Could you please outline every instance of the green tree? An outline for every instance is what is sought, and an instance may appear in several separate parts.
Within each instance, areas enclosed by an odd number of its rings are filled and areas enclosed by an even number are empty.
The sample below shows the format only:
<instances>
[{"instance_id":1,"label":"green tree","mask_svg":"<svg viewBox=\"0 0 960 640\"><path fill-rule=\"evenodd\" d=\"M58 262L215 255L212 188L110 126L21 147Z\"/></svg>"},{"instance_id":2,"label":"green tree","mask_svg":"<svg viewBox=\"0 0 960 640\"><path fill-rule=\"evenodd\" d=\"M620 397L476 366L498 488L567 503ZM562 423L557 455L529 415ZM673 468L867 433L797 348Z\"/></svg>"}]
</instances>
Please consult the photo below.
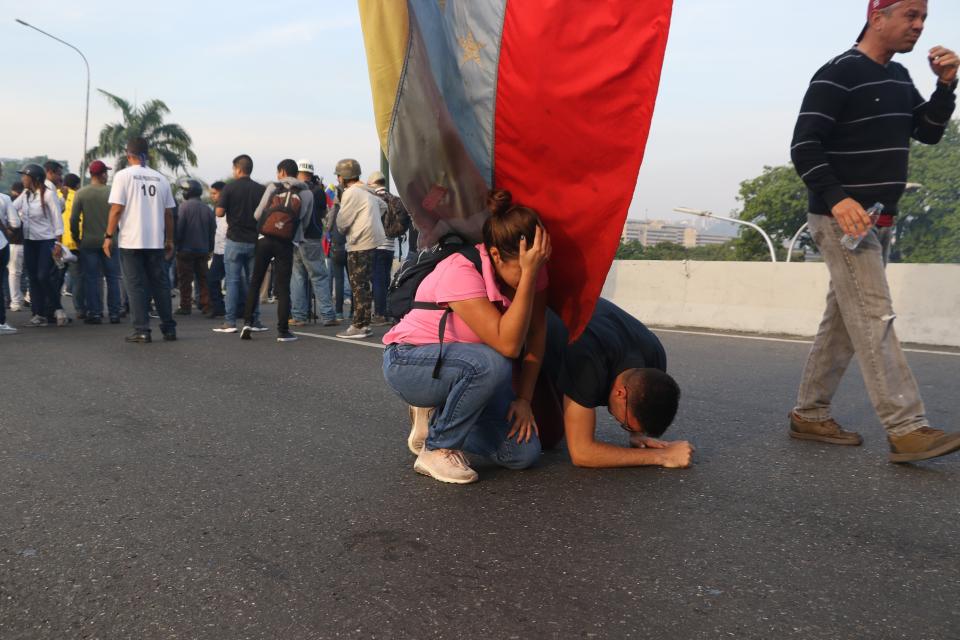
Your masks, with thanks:
<instances>
[{"instance_id":1,"label":"green tree","mask_svg":"<svg viewBox=\"0 0 960 640\"><path fill-rule=\"evenodd\" d=\"M48 160L54 160L60 163L64 168L64 175L70 172L68 161L62 160L56 160L44 155L19 159L4 158L2 161L2 176L0 176L0 192L9 194L10 186L16 182L20 182L21 176L16 172L27 164L36 164L43 166Z\"/></svg>"},{"instance_id":2,"label":"green tree","mask_svg":"<svg viewBox=\"0 0 960 640\"><path fill-rule=\"evenodd\" d=\"M766 166L759 177L741 182L738 199L743 205L741 211L735 213L735 217L757 224L767 232L773 241L779 259L785 259L786 251L781 245L790 240L805 222L808 211L807 190L792 164L773 167ZM735 243L737 260L770 260L769 248L761 235L752 229L744 228ZM811 245L811 239L804 233L798 241L798 248Z\"/></svg>"},{"instance_id":3,"label":"green tree","mask_svg":"<svg viewBox=\"0 0 960 640\"><path fill-rule=\"evenodd\" d=\"M98 90L121 114L121 122L106 125L100 132L98 145L88 151L87 156L90 160L101 157L116 158L113 165L117 170L126 167L125 147L129 138L142 137L146 139L149 145L149 163L155 167L165 166L177 173L197 164L197 158L191 147L192 139L180 125L163 121L170 111L164 102L155 99L138 106L103 90Z\"/></svg>"},{"instance_id":4,"label":"green tree","mask_svg":"<svg viewBox=\"0 0 960 640\"><path fill-rule=\"evenodd\" d=\"M637 241L623 241L622 240L614 259L621 260L639 260L644 259L644 248L641 242Z\"/></svg>"},{"instance_id":5,"label":"green tree","mask_svg":"<svg viewBox=\"0 0 960 640\"><path fill-rule=\"evenodd\" d=\"M906 194L900 204L894 257L906 262L960 263L960 125L955 119L949 125L942 141L937 145L913 144L911 154L910 181L923 185L917 191Z\"/></svg>"}]
</instances>

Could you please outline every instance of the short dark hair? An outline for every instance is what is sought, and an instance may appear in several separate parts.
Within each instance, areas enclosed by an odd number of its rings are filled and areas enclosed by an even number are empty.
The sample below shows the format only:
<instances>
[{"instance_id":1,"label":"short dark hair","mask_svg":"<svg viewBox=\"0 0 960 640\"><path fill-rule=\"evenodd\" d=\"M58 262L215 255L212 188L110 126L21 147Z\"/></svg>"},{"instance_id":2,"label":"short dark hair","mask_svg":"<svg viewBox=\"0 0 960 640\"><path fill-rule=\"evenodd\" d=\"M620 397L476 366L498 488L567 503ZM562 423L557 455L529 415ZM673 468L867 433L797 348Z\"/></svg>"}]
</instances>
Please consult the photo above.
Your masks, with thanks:
<instances>
[{"instance_id":1,"label":"short dark hair","mask_svg":"<svg viewBox=\"0 0 960 640\"><path fill-rule=\"evenodd\" d=\"M11 192L20 193L24 190L24 187L22 183L18 181L13 183L10 188Z\"/></svg>"},{"instance_id":2,"label":"short dark hair","mask_svg":"<svg viewBox=\"0 0 960 640\"><path fill-rule=\"evenodd\" d=\"M224 181L216 181L210 185L210 189L214 189L220 191L227 185Z\"/></svg>"},{"instance_id":3,"label":"short dark hair","mask_svg":"<svg viewBox=\"0 0 960 640\"><path fill-rule=\"evenodd\" d=\"M631 413L635 416L646 435L653 437L659 437L665 432L674 419L677 412L681 393L678 385L674 379L665 372L654 368L639 368L634 370L623 380L628 389Z\"/></svg>"},{"instance_id":4,"label":"short dark hair","mask_svg":"<svg viewBox=\"0 0 960 640\"><path fill-rule=\"evenodd\" d=\"M253 168L253 162L251 156L244 154L242 154L233 159L233 166L239 170L242 174L248 175L252 174Z\"/></svg>"},{"instance_id":5,"label":"short dark hair","mask_svg":"<svg viewBox=\"0 0 960 640\"><path fill-rule=\"evenodd\" d=\"M136 156L142 156L147 154L149 150L149 146L147 140L142 137L133 137L128 140L126 147L126 152Z\"/></svg>"},{"instance_id":6,"label":"short dark hair","mask_svg":"<svg viewBox=\"0 0 960 640\"><path fill-rule=\"evenodd\" d=\"M280 172L282 171L286 176L295 177L298 175L298 164L292 159L283 159L277 166L277 171Z\"/></svg>"},{"instance_id":7,"label":"short dark hair","mask_svg":"<svg viewBox=\"0 0 960 640\"><path fill-rule=\"evenodd\" d=\"M80 177L73 173L69 173L63 178L63 182L65 186L71 189L77 189L80 185Z\"/></svg>"},{"instance_id":8,"label":"short dark hair","mask_svg":"<svg viewBox=\"0 0 960 640\"><path fill-rule=\"evenodd\" d=\"M50 160L44 163L43 167L45 171L49 171L56 172L63 170L63 166L58 162Z\"/></svg>"}]
</instances>

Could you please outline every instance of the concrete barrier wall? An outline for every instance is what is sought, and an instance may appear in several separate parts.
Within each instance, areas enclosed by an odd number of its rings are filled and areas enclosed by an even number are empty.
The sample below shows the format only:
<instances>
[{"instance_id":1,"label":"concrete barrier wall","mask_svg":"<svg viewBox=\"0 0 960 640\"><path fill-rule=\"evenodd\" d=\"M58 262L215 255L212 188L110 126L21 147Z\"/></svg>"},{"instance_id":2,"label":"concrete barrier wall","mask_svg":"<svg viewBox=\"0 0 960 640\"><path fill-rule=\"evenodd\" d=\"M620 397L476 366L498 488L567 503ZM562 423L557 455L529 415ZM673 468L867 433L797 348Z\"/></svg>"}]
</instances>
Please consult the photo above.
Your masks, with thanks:
<instances>
[{"instance_id":1,"label":"concrete barrier wall","mask_svg":"<svg viewBox=\"0 0 960 640\"><path fill-rule=\"evenodd\" d=\"M660 261L615 261L601 294L650 325L691 327L768 334L814 336L823 312L829 279L825 265L821 263L789 263ZM960 265L918 265L896 264L888 267L888 279L897 316L896 327L901 342L960 347Z\"/></svg>"}]
</instances>

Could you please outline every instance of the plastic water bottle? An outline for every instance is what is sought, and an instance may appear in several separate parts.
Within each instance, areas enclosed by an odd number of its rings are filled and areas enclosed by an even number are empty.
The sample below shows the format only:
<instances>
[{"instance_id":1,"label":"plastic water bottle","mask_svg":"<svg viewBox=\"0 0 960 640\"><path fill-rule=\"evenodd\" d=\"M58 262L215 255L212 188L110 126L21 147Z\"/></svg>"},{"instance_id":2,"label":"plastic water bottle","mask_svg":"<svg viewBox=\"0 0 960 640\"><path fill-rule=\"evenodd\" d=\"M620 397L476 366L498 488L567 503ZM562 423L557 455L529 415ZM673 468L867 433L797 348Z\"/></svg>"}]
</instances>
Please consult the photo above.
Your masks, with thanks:
<instances>
[{"instance_id":1,"label":"plastic water bottle","mask_svg":"<svg viewBox=\"0 0 960 640\"><path fill-rule=\"evenodd\" d=\"M861 236L846 234L841 239L841 243L847 250L852 251L856 250L866 234ZM870 218L870 229L874 226L882 213L884 209L884 205L878 201L866 211Z\"/></svg>"}]
</instances>

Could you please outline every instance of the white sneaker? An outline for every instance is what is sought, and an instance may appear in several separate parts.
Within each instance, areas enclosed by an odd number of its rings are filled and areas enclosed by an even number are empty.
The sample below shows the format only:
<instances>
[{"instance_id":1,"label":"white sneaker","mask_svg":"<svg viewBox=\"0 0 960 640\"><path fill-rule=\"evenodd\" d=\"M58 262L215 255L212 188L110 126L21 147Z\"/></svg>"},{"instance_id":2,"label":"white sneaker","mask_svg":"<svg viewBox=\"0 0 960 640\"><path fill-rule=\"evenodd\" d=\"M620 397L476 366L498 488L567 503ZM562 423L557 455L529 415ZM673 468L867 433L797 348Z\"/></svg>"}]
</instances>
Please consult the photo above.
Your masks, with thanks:
<instances>
[{"instance_id":1,"label":"white sneaker","mask_svg":"<svg viewBox=\"0 0 960 640\"><path fill-rule=\"evenodd\" d=\"M421 451L414 465L414 470L442 482L460 484L472 483L478 481L478 474L468 464L462 451L449 449L428 450L424 447Z\"/></svg>"},{"instance_id":2,"label":"white sneaker","mask_svg":"<svg viewBox=\"0 0 960 640\"><path fill-rule=\"evenodd\" d=\"M19 304L15 303L11 303L10 307L10 311L13 312L18 312L22 311L22 306Z\"/></svg>"},{"instance_id":3,"label":"white sneaker","mask_svg":"<svg viewBox=\"0 0 960 640\"><path fill-rule=\"evenodd\" d=\"M34 327L47 327L48 323L47 319L39 315L34 315L29 322L27 326Z\"/></svg>"},{"instance_id":4,"label":"white sneaker","mask_svg":"<svg viewBox=\"0 0 960 640\"><path fill-rule=\"evenodd\" d=\"M57 326L60 327L66 326L68 323L68 319L66 314L63 309L57 309L54 314L56 321Z\"/></svg>"},{"instance_id":5,"label":"white sneaker","mask_svg":"<svg viewBox=\"0 0 960 640\"><path fill-rule=\"evenodd\" d=\"M257 333L269 331L269 329L262 324L262 323L258 321L249 326L252 331Z\"/></svg>"},{"instance_id":6,"label":"white sneaker","mask_svg":"<svg viewBox=\"0 0 960 640\"><path fill-rule=\"evenodd\" d=\"M335 335L339 338L348 339L361 339L366 338L372 335L372 331L369 327L361 328L352 325L346 330Z\"/></svg>"},{"instance_id":7,"label":"white sneaker","mask_svg":"<svg viewBox=\"0 0 960 640\"><path fill-rule=\"evenodd\" d=\"M225 323L218 327L213 329L214 332L223 333L236 333L237 329L235 325L232 325Z\"/></svg>"},{"instance_id":8,"label":"white sneaker","mask_svg":"<svg viewBox=\"0 0 960 640\"><path fill-rule=\"evenodd\" d=\"M408 410L411 422L411 430L409 434L407 442L409 450L415 455L419 455L424 445L425 440L428 434L428 429L429 421L435 409L429 408L409 406Z\"/></svg>"},{"instance_id":9,"label":"white sneaker","mask_svg":"<svg viewBox=\"0 0 960 640\"><path fill-rule=\"evenodd\" d=\"M4 323L5 324L0 324L0 335L8 335L17 333L17 329L13 327L8 324Z\"/></svg>"}]
</instances>

